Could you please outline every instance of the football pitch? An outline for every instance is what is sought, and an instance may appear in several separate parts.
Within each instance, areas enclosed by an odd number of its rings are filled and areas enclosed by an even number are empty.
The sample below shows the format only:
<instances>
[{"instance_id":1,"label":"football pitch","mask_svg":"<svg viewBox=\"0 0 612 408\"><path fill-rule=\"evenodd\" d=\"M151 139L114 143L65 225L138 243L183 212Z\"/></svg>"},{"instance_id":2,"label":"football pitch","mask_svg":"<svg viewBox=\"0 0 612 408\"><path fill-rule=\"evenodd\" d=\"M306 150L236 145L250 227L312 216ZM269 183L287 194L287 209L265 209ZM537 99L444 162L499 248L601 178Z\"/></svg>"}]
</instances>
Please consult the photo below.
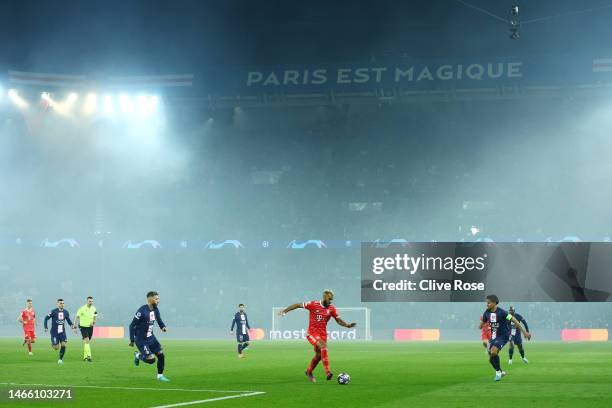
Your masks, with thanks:
<instances>
[{"instance_id":1,"label":"football pitch","mask_svg":"<svg viewBox=\"0 0 612 408\"><path fill-rule=\"evenodd\" d=\"M507 365L507 350L502 350L502 366L508 374L499 384L493 381L494 373L479 341L470 342L408 343L378 342L330 343L330 360L333 373L348 372L352 381L346 387L325 379L321 365L316 370L317 384L310 383L303 373L313 354L308 342L254 342L243 360L237 358L233 341L166 340L160 335L166 354L166 375L172 382L162 383L155 380L155 365L133 365L133 349L127 346L127 340L94 340L92 347L94 361L91 365L82 361L81 340L73 336L69 342L64 365L57 365L57 352L52 350L47 336L41 336L35 345L33 357L28 355L18 338L0 340L0 374L1 406L38 407L54 406L77 407L178 407L182 406L239 407L476 407L612 407L612 345L608 343L527 343L526 350L530 365L523 364L517 350L513 367ZM26 388L14 384L32 384L71 387L73 401L56 403L7 400L8 389Z\"/></svg>"}]
</instances>

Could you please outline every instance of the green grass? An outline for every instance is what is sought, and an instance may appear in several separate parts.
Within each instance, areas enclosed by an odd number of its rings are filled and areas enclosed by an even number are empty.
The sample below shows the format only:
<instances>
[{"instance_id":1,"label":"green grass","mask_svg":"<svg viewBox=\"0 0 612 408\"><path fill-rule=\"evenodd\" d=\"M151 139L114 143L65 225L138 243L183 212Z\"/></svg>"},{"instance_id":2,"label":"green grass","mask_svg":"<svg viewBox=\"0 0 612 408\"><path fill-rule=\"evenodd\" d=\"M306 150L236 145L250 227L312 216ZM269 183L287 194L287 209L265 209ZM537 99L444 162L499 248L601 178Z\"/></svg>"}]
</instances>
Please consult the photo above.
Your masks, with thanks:
<instances>
[{"instance_id":1,"label":"green grass","mask_svg":"<svg viewBox=\"0 0 612 408\"><path fill-rule=\"evenodd\" d=\"M351 374L351 383L346 387L324 380L322 366L316 369L317 384L309 383L303 373L312 355L312 347L306 342L255 342L242 361L236 357L235 343L228 341L189 341L165 340L159 335L167 357L166 375L172 380L169 384L155 381L155 366L133 367L132 349L127 346L127 341L95 340L92 346L94 364L81 362L82 348L80 340L74 337L70 340L63 367L57 364L57 352L51 350L47 337L41 337L34 349L34 356L29 357L18 339L0 339L0 382L64 385L84 385L152 388L157 390L137 390L74 388L74 402L54 404L69 407L147 407L234 395L230 392L182 391L163 391L168 388L194 390L249 390L266 392L260 395L210 402L203 406L228 407L446 407L603 407L612 407L612 343L528 343L525 348L531 364L525 366L518 358L510 368L507 364L507 349L502 352L502 364L508 375L501 383L493 383L494 373L478 340L471 343L394 343L390 342L330 343L330 357L333 373L345 371ZM43 403L8 402L0 398L0 406L54 406ZM8 386L2 385L0 389L5 399Z\"/></svg>"}]
</instances>

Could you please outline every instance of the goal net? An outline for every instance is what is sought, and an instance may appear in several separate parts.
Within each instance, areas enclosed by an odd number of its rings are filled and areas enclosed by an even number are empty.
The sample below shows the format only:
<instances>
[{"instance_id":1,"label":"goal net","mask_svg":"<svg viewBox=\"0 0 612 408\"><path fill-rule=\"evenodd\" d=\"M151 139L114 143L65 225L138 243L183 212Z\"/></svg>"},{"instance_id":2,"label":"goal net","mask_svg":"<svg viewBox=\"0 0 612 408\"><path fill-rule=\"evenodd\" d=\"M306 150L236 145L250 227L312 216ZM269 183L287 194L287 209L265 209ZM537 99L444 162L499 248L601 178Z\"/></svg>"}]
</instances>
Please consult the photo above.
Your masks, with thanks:
<instances>
[{"instance_id":1,"label":"goal net","mask_svg":"<svg viewBox=\"0 0 612 408\"><path fill-rule=\"evenodd\" d=\"M370 314L371 310L365 307L337 307L338 314L345 322L350 323L354 322L358 325L354 328L349 329L338 325L332 317L329 322L327 327L328 333L328 340L352 341L357 340L372 340L370 322L371 318ZM306 333L308 326L308 321L309 317L308 312L303 309L297 309L284 316L278 315L285 307L272 307L272 326L269 336L269 340L289 340L306 339Z\"/></svg>"}]
</instances>

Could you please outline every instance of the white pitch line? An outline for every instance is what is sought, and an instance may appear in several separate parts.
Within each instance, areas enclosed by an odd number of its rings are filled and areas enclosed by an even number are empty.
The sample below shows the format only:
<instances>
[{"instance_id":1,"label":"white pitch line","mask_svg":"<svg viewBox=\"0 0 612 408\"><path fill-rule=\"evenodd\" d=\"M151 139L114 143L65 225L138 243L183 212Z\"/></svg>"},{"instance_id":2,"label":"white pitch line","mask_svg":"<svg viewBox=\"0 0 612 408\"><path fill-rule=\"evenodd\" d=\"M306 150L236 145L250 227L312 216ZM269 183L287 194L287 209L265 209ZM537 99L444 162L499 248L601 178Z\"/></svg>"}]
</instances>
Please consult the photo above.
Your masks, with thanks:
<instances>
[{"instance_id":1,"label":"white pitch line","mask_svg":"<svg viewBox=\"0 0 612 408\"><path fill-rule=\"evenodd\" d=\"M235 395L220 397L201 400L191 401L187 402L177 403L166 405L151 407L152 408L168 408L206 403L218 401L223 400L239 398L265 394L265 392L250 392L250 393Z\"/></svg>"},{"instance_id":2,"label":"white pitch line","mask_svg":"<svg viewBox=\"0 0 612 408\"><path fill-rule=\"evenodd\" d=\"M67 388L83 388L106 389L131 390L140 390L163 391L172 391L195 392L227 393L239 393L243 394L260 393L264 393L259 391L237 390L223 390L201 389L191 389L169 388L157 388L135 387L102 386L88 385L68 385L64 384L62 385L40 384L12 383L8 382L0 382L0 385L19 386L34 386L60 388L62 387Z\"/></svg>"}]
</instances>

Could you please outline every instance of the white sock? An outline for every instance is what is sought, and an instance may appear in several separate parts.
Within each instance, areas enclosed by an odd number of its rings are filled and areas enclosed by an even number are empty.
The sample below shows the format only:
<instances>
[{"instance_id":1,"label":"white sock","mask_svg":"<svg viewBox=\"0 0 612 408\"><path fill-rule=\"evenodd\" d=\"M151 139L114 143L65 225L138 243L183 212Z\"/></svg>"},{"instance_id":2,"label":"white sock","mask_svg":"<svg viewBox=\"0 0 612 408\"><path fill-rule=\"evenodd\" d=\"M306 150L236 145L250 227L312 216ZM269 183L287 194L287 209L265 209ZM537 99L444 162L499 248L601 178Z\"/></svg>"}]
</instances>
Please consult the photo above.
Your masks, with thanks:
<instances>
[{"instance_id":1,"label":"white sock","mask_svg":"<svg viewBox=\"0 0 612 408\"><path fill-rule=\"evenodd\" d=\"M157 374L157 378L161 378L163 375L164 374Z\"/></svg>"}]
</instances>

